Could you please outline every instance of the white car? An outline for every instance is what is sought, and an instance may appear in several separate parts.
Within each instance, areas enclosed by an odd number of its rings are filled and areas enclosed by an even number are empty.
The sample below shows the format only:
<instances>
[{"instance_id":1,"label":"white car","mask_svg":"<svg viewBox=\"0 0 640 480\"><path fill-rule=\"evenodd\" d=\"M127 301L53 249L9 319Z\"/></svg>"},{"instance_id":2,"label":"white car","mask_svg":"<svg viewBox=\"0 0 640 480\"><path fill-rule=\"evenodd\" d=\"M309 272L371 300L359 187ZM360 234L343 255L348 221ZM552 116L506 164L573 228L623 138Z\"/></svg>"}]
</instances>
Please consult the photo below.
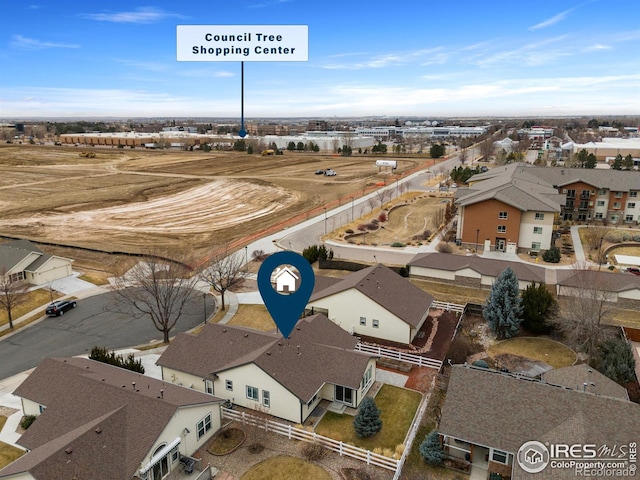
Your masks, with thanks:
<instances>
[{"instance_id":1,"label":"white car","mask_svg":"<svg viewBox=\"0 0 640 480\"><path fill-rule=\"evenodd\" d=\"M330 169L327 169L324 174L326 176L336 176L337 174L334 170Z\"/></svg>"}]
</instances>

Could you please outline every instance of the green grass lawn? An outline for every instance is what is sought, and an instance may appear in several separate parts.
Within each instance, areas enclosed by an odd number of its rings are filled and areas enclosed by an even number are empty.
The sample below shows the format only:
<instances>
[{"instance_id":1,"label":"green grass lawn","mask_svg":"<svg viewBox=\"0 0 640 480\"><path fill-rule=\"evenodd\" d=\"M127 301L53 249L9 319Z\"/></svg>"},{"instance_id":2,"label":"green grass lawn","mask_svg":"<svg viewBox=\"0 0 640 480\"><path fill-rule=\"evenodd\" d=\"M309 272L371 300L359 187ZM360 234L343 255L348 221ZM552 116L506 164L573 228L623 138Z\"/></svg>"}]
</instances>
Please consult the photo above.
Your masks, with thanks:
<instances>
[{"instance_id":1,"label":"green grass lawn","mask_svg":"<svg viewBox=\"0 0 640 480\"><path fill-rule=\"evenodd\" d=\"M253 467L242 476L240 480L298 480L302 479L309 480L331 480L332 478L329 472L314 464L298 458L283 455L270 458L261 462Z\"/></svg>"},{"instance_id":2,"label":"green grass lawn","mask_svg":"<svg viewBox=\"0 0 640 480\"><path fill-rule=\"evenodd\" d=\"M502 341L488 348L487 353L493 358L500 354L509 354L516 355L537 361L541 361L546 363L554 368L560 368L573 365L576 360L576 353L568 347L558 342L543 338L527 337L518 337Z\"/></svg>"},{"instance_id":3,"label":"green grass lawn","mask_svg":"<svg viewBox=\"0 0 640 480\"><path fill-rule=\"evenodd\" d=\"M316 429L316 433L328 437L366 449L371 450L378 448L394 450L398 444L402 444L421 400L421 395L417 392L385 384L378 393L375 399L377 407L381 410L381 417L383 424L381 432L370 437L361 439L356 435L353 425L354 416L346 414L338 414L331 412L326 412Z\"/></svg>"}]
</instances>

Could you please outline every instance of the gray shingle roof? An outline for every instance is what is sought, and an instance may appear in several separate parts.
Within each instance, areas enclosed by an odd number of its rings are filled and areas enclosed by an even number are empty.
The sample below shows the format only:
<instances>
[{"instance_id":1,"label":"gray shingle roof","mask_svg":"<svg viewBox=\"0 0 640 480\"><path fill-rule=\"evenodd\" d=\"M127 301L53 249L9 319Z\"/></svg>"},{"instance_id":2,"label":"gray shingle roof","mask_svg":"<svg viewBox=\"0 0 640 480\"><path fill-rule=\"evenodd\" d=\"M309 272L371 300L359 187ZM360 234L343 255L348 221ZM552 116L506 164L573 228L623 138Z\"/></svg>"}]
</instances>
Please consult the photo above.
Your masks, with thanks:
<instances>
[{"instance_id":1,"label":"gray shingle roof","mask_svg":"<svg viewBox=\"0 0 640 480\"><path fill-rule=\"evenodd\" d=\"M33 252L37 253L41 256L45 254L32 243L27 240L15 240L0 244L0 271L9 271Z\"/></svg>"},{"instance_id":2,"label":"gray shingle roof","mask_svg":"<svg viewBox=\"0 0 640 480\"><path fill-rule=\"evenodd\" d=\"M580 389L584 388L589 392L604 396L619 398L623 400L629 400L628 394L626 389L593 368L586 364L580 364L572 366L550 370L542 374L542 378L545 382L569 388Z\"/></svg>"},{"instance_id":3,"label":"gray shingle roof","mask_svg":"<svg viewBox=\"0 0 640 480\"><path fill-rule=\"evenodd\" d=\"M417 327L424 315L429 309L435 298L382 264L378 264L345 276L341 281L314 293L308 302L312 302L354 288L387 310L413 327Z\"/></svg>"},{"instance_id":4,"label":"gray shingle roof","mask_svg":"<svg viewBox=\"0 0 640 480\"><path fill-rule=\"evenodd\" d=\"M508 267L511 267L519 280L532 282L545 283L545 268L521 262L515 262L486 258L475 256L467 256L437 253L422 253L416 255L407 265L410 267L414 266L444 270L449 271L457 271L468 268L487 276L496 277Z\"/></svg>"},{"instance_id":5,"label":"gray shingle roof","mask_svg":"<svg viewBox=\"0 0 640 480\"><path fill-rule=\"evenodd\" d=\"M126 370L83 358L50 358L42 361L32 374L17 388L14 394L48 407L21 437L18 443L32 451L0 471L0 478L18 472L29 471L36 479L83 478L95 478L119 480L132 478L168 422L180 407L222 402L216 397L184 388ZM73 452L65 453L70 448Z\"/></svg>"},{"instance_id":6,"label":"gray shingle roof","mask_svg":"<svg viewBox=\"0 0 640 480\"><path fill-rule=\"evenodd\" d=\"M287 340L278 334L262 332L246 328L215 324L208 324L198 335L180 334L176 337L158 360L157 365L206 378L211 378L224 371L242 365L252 363L264 371L303 402L307 403L325 382L352 388L358 388L371 356L353 350L357 342L355 338L320 313L300 320Z\"/></svg>"},{"instance_id":7,"label":"gray shingle roof","mask_svg":"<svg viewBox=\"0 0 640 480\"><path fill-rule=\"evenodd\" d=\"M572 443L621 444L636 440L640 427L640 405L616 398L600 396L531 380L522 379L494 371L455 364L452 369L441 419L438 429L439 433L477 444L493 447L511 453L516 453L520 446L527 441L568 441Z\"/></svg>"},{"instance_id":8,"label":"gray shingle roof","mask_svg":"<svg viewBox=\"0 0 640 480\"><path fill-rule=\"evenodd\" d=\"M591 287L608 291L617 292L621 292L636 289L640 289L640 277L629 273L617 273L606 271L583 270L565 269L557 269L557 284L563 286L581 288Z\"/></svg>"}]
</instances>

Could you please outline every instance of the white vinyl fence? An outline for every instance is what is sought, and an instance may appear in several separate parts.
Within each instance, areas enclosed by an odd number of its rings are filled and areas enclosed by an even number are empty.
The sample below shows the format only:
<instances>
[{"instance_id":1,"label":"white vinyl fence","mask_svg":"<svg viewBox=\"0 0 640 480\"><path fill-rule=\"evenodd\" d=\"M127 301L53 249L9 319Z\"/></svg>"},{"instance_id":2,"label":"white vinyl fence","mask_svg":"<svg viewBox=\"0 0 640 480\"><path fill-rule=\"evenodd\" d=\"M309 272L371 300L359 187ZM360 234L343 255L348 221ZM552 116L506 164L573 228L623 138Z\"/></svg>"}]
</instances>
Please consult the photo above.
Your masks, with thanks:
<instances>
[{"instance_id":1,"label":"white vinyl fence","mask_svg":"<svg viewBox=\"0 0 640 480\"><path fill-rule=\"evenodd\" d=\"M319 444L327 449L338 453L342 456L346 456L389 470L396 472L400 466L400 460L391 458L338 441L308 431L260 417L226 408L221 408L223 418L233 420L284 436L290 439Z\"/></svg>"},{"instance_id":2,"label":"white vinyl fence","mask_svg":"<svg viewBox=\"0 0 640 480\"><path fill-rule=\"evenodd\" d=\"M356 350L375 355L421 366L440 370L442 364L441 360L434 359L400 351L386 348L358 343L355 348Z\"/></svg>"}]
</instances>

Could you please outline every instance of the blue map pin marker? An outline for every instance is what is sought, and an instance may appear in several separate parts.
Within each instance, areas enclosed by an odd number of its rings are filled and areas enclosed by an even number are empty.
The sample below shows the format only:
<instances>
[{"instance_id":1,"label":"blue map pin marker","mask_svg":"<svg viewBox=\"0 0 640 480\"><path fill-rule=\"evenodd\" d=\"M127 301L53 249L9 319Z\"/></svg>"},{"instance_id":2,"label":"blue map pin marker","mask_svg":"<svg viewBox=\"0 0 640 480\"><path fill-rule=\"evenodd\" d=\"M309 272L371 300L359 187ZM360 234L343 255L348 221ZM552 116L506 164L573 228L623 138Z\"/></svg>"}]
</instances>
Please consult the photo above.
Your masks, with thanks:
<instances>
[{"instance_id":1,"label":"blue map pin marker","mask_svg":"<svg viewBox=\"0 0 640 480\"><path fill-rule=\"evenodd\" d=\"M313 291L315 280L313 269L307 260L299 254L289 251L284 251L270 255L262 264L258 272L257 281L259 290L267 309L283 336L288 338L304 310ZM281 265L290 265L296 268L300 276L297 287L293 293L281 294L274 289L271 283L271 276L274 270Z\"/></svg>"}]
</instances>

